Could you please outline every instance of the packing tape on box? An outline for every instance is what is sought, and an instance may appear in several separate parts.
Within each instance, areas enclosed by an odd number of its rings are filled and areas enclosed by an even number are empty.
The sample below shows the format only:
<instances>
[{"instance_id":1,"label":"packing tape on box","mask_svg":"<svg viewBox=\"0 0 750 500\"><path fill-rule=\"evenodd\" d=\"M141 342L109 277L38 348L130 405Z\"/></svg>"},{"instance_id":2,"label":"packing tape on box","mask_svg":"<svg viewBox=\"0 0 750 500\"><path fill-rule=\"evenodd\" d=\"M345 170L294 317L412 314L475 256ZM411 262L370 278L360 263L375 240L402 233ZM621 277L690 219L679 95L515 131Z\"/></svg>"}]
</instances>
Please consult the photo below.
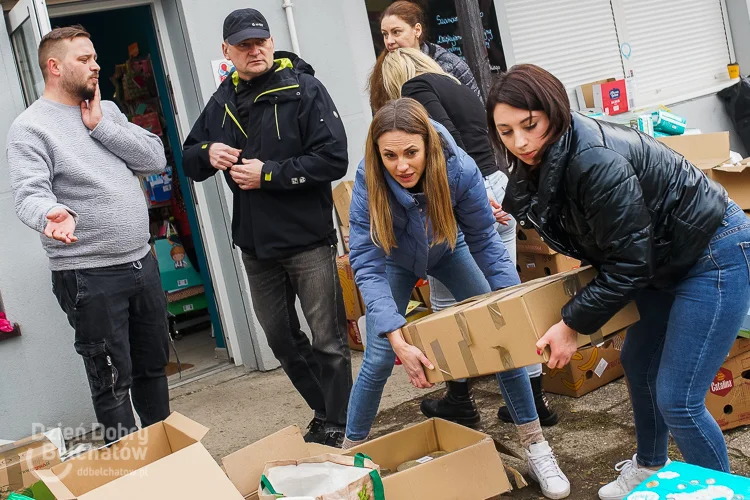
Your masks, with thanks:
<instances>
[{"instance_id":1,"label":"packing tape on box","mask_svg":"<svg viewBox=\"0 0 750 500\"><path fill-rule=\"evenodd\" d=\"M578 274L566 277L563 281L563 288L566 295L572 298L580 291L581 285Z\"/></svg>"},{"instance_id":2,"label":"packing tape on box","mask_svg":"<svg viewBox=\"0 0 750 500\"><path fill-rule=\"evenodd\" d=\"M403 328L411 339L413 345L418 348L424 353L425 351L419 334L417 328L414 324L406 324Z\"/></svg>"},{"instance_id":3,"label":"packing tape on box","mask_svg":"<svg viewBox=\"0 0 750 500\"><path fill-rule=\"evenodd\" d=\"M507 370L516 368L515 364L511 355L507 348L500 346L493 346L493 348L497 350L504 368Z\"/></svg>"},{"instance_id":4,"label":"packing tape on box","mask_svg":"<svg viewBox=\"0 0 750 500\"><path fill-rule=\"evenodd\" d=\"M495 326L498 330L506 325L502 312L501 312L497 303L493 303L488 305L488 309L491 317Z\"/></svg>"},{"instance_id":5,"label":"packing tape on box","mask_svg":"<svg viewBox=\"0 0 750 500\"><path fill-rule=\"evenodd\" d=\"M468 323L465 316L462 311L457 313L453 315L456 322L459 330L463 338L463 342L468 346L472 345L471 337L469 331Z\"/></svg>"},{"instance_id":6,"label":"packing tape on box","mask_svg":"<svg viewBox=\"0 0 750 500\"><path fill-rule=\"evenodd\" d=\"M477 367L469 346L466 341L460 341L458 344L461 354L470 377L474 377L479 375Z\"/></svg>"},{"instance_id":7,"label":"packing tape on box","mask_svg":"<svg viewBox=\"0 0 750 500\"><path fill-rule=\"evenodd\" d=\"M592 346L597 347L604 343L604 339L603 334L601 329L598 330L598 331L594 333L589 336L591 340L590 341Z\"/></svg>"},{"instance_id":8,"label":"packing tape on box","mask_svg":"<svg viewBox=\"0 0 750 500\"><path fill-rule=\"evenodd\" d=\"M430 345L435 357L435 359L438 365L438 369L442 372L444 380L451 380L454 378L450 372L448 364L443 352L439 340L434 340Z\"/></svg>"}]
</instances>

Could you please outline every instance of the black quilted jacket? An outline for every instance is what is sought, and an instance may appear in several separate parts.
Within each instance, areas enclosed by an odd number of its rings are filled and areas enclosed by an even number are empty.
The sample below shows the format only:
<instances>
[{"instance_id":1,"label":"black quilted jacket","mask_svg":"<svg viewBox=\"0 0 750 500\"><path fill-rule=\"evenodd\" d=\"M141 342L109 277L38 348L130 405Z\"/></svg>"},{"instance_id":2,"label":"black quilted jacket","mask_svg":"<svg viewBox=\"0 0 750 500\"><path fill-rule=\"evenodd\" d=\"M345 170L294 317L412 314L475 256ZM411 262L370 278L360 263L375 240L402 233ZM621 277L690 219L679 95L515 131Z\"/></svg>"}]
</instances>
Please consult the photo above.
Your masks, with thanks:
<instances>
[{"instance_id":1,"label":"black quilted jacket","mask_svg":"<svg viewBox=\"0 0 750 500\"><path fill-rule=\"evenodd\" d=\"M727 193L682 156L657 141L630 128L594 120L573 111L571 127L559 140L548 148L539 167L532 172L522 167L513 169L505 205L524 227L534 227L550 246L561 253L590 262L599 272L598 276L563 308L562 315L565 323L579 333L593 334L641 290L647 287L665 289L680 280L698 259L722 221L727 204Z\"/></svg>"}]
</instances>

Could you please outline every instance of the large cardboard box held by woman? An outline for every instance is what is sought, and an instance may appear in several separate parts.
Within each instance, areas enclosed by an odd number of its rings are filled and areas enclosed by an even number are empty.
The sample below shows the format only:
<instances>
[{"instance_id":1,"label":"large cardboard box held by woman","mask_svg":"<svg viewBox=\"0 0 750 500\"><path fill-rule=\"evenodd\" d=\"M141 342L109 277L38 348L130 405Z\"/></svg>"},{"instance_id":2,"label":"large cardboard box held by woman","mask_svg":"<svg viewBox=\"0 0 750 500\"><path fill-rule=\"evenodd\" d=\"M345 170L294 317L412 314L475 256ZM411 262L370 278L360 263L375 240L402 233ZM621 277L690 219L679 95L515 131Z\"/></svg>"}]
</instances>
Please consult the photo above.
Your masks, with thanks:
<instances>
[{"instance_id":1,"label":"large cardboard box held by woman","mask_svg":"<svg viewBox=\"0 0 750 500\"><path fill-rule=\"evenodd\" d=\"M431 382L436 382L485 375L542 362L549 361L549 352L537 354L536 343L549 328L561 320L561 308L597 274L591 266L540 279L468 300L405 326L403 332L406 341L422 350L435 366L435 370L426 370L426 377ZM616 314L594 336L579 335L578 346L601 344L607 336L618 332L639 320L636 304L630 303Z\"/></svg>"}]
</instances>

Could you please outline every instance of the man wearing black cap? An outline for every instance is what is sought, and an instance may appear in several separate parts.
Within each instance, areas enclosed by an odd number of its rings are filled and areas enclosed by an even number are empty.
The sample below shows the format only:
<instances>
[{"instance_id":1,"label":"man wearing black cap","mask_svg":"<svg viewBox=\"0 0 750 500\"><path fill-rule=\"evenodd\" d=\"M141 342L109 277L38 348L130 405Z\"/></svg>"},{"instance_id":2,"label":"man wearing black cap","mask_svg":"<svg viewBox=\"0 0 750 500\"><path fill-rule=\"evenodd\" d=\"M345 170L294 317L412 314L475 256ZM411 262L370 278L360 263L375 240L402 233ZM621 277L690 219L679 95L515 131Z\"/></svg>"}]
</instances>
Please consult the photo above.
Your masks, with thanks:
<instances>
[{"instance_id":1,"label":"man wearing black cap","mask_svg":"<svg viewBox=\"0 0 750 500\"><path fill-rule=\"evenodd\" d=\"M234 244L241 248L249 282L254 309L274 354L294 385L315 413L305 440L340 446L346 421L346 411L352 383L350 353L348 347L344 304L335 264L337 239L333 223L331 182L344 176L348 168L347 143L344 128L335 106L324 86L315 78L312 67L296 55L288 52L276 52L266 19L255 9L241 9L233 12L224 20L222 45L224 56L234 64L236 71L220 85L194 126L184 145L184 168L188 176L197 181L203 181L221 170L233 194L233 215L232 228ZM312 332L312 344L301 330L295 307L297 296Z\"/></svg>"}]
</instances>

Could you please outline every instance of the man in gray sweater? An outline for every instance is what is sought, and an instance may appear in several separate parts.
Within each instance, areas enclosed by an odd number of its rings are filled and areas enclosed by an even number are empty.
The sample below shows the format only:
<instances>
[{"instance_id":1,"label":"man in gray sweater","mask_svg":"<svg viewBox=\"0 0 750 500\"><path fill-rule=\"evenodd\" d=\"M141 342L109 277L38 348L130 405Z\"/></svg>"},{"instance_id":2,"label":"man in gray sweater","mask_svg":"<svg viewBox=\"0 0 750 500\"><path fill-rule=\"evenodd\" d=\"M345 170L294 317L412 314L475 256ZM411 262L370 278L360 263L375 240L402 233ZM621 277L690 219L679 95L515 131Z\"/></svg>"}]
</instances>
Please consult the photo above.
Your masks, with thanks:
<instances>
[{"instance_id":1,"label":"man in gray sweater","mask_svg":"<svg viewBox=\"0 0 750 500\"><path fill-rule=\"evenodd\" d=\"M165 371L169 353L166 299L161 287L157 261L150 251L149 216L138 175L156 174L164 170L166 163L163 145L157 136L129 122L113 102L101 101L98 85L99 69L90 35L80 26L54 29L41 40L38 59L45 79L45 93L15 120L8 134L7 153L17 216L27 225L42 234L42 244L49 258L54 293L75 332L74 347L83 359L98 421L103 425L107 443L137 429L130 397L144 427L169 416L168 386Z\"/></svg>"}]
</instances>

